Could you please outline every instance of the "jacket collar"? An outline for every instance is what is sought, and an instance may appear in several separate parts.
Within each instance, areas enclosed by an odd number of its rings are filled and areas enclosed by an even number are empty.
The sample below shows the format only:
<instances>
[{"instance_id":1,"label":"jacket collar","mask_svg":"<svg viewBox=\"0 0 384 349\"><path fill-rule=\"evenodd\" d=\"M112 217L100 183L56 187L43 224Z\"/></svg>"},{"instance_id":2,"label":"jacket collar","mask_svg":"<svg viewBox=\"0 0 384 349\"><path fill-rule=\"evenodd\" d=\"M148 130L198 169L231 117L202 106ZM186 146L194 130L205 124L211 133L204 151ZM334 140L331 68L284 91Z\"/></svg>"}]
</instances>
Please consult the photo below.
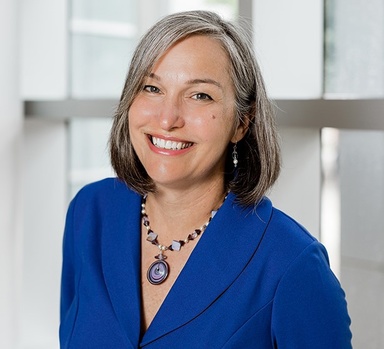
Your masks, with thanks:
<instances>
[{"instance_id":1,"label":"jacket collar","mask_svg":"<svg viewBox=\"0 0 384 349\"><path fill-rule=\"evenodd\" d=\"M235 197L231 192L226 200L205 231L163 303L144 336L141 345L145 345L185 324L200 314L216 300L235 280L245 267L255 253L258 247L270 218L272 210L271 202L266 198L261 201L254 213L252 208L242 208L234 202ZM180 305L181 300L186 300L193 305L186 311L175 311Z\"/></svg>"},{"instance_id":2,"label":"jacket collar","mask_svg":"<svg viewBox=\"0 0 384 349\"><path fill-rule=\"evenodd\" d=\"M103 213L103 218L102 251L102 268L106 285L115 313L133 348L138 348L140 337L141 286L140 275L140 227L141 197L137 194L132 192L122 183L116 180L112 190L106 194L104 198Z\"/></svg>"}]
</instances>

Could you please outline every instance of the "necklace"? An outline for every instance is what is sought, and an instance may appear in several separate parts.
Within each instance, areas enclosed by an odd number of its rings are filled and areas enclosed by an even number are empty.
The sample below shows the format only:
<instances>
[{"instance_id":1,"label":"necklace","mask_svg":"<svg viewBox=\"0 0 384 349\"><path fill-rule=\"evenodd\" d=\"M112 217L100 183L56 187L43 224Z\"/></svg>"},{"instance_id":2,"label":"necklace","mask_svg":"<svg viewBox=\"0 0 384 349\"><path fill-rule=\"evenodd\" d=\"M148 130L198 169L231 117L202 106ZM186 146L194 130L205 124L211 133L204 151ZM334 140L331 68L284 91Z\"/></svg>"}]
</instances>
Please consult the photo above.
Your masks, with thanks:
<instances>
[{"instance_id":1,"label":"necklace","mask_svg":"<svg viewBox=\"0 0 384 349\"><path fill-rule=\"evenodd\" d=\"M195 240L201 233L203 233L214 216L217 212L217 210L213 210L207 222L200 227L201 228L196 229L191 233L183 240L173 240L170 245L163 245L158 242L158 235L151 229L149 220L148 216L146 212L146 200L147 196L145 195L143 198L141 206L142 222L147 231L147 236L146 240L156 246L159 250L159 254L155 256L156 261L153 262L149 267L147 273L147 279L151 284L156 285L163 283L167 279L169 272L169 264L164 260L168 257L163 253L166 251L179 251L183 246L191 241Z\"/></svg>"}]
</instances>

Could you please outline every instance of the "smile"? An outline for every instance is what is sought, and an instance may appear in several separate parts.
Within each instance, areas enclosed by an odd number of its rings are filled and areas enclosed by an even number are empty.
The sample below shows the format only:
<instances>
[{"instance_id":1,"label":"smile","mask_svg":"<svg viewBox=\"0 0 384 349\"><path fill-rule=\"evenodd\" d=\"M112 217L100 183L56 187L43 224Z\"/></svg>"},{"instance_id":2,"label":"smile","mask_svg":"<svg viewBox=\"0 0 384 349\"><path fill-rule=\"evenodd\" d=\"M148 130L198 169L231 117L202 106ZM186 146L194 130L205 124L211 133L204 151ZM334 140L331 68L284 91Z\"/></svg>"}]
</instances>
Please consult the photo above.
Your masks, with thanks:
<instances>
[{"instance_id":1,"label":"smile","mask_svg":"<svg viewBox=\"0 0 384 349\"><path fill-rule=\"evenodd\" d=\"M151 139L152 144L156 147L161 149L172 150L180 150L185 149L190 147L194 144L193 143L183 142L178 142L174 141L166 140L152 136Z\"/></svg>"}]
</instances>

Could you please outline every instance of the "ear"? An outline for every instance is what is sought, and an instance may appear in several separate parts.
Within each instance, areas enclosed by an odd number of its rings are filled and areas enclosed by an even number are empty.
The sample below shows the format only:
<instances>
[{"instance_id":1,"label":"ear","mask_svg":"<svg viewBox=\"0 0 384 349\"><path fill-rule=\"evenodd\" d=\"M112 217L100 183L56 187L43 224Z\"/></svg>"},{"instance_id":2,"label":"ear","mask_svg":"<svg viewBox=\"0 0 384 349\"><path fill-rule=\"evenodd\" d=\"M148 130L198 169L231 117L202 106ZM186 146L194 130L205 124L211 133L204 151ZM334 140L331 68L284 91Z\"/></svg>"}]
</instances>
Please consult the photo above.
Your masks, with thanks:
<instances>
[{"instance_id":1,"label":"ear","mask_svg":"<svg viewBox=\"0 0 384 349\"><path fill-rule=\"evenodd\" d=\"M231 138L231 142L234 143L236 143L240 141L245 135L248 130L250 122L249 117L245 117L244 119L240 121L235 130L233 137Z\"/></svg>"}]
</instances>

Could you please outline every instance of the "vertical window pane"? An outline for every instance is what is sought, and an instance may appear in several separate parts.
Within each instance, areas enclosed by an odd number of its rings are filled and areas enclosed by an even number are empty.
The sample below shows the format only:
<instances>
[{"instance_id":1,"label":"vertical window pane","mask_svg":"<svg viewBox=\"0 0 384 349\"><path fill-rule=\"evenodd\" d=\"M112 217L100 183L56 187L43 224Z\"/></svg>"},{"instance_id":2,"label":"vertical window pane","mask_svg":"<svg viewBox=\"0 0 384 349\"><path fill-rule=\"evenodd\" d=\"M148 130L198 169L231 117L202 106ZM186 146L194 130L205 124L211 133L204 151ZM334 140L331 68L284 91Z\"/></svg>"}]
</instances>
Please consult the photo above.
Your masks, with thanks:
<instances>
[{"instance_id":1,"label":"vertical window pane","mask_svg":"<svg viewBox=\"0 0 384 349\"><path fill-rule=\"evenodd\" d=\"M188 10L204 10L213 11L218 13L225 18L231 20L235 20L238 13L238 0L200 0L190 1L170 0L170 13Z\"/></svg>"},{"instance_id":2,"label":"vertical window pane","mask_svg":"<svg viewBox=\"0 0 384 349\"><path fill-rule=\"evenodd\" d=\"M120 95L129 60L138 36L138 2L131 0L98 1L88 0L72 0L72 10L70 22L71 64L71 96L75 98L116 98Z\"/></svg>"},{"instance_id":3,"label":"vertical window pane","mask_svg":"<svg viewBox=\"0 0 384 349\"><path fill-rule=\"evenodd\" d=\"M108 143L109 133L111 126L111 119L106 118L104 119L74 119L69 122L69 139L70 143L69 156L69 180L70 184L69 193L71 198L82 186L90 182L114 175L110 165L108 149Z\"/></svg>"},{"instance_id":4,"label":"vertical window pane","mask_svg":"<svg viewBox=\"0 0 384 349\"><path fill-rule=\"evenodd\" d=\"M327 247L332 268L337 273L346 292L349 311L352 320L353 346L357 348L376 349L382 348L384 337L384 320L382 316L384 309L384 304L382 293L384 286L384 233L384 223L382 217L384 209L384 131L345 130L325 129L322 133L322 159L323 165L322 226L321 233L322 241Z\"/></svg>"},{"instance_id":5,"label":"vertical window pane","mask_svg":"<svg viewBox=\"0 0 384 349\"><path fill-rule=\"evenodd\" d=\"M72 54L71 85L72 97L77 98L116 98L120 96L128 66L129 59L134 45L135 40L131 39L108 37L92 36L77 34L72 36Z\"/></svg>"},{"instance_id":6,"label":"vertical window pane","mask_svg":"<svg viewBox=\"0 0 384 349\"><path fill-rule=\"evenodd\" d=\"M325 88L326 96L359 98L380 97L384 96L384 2L380 0L326 0L326 43Z\"/></svg>"},{"instance_id":7,"label":"vertical window pane","mask_svg":"<svg viewBox=\"0 0 384 349\"><path fill-rule=\"evenodd\" d=\"M352 322L354 348L382 348L384 337L384 319L382 315L384 311L383 289L384 285L384 224L383 220L384 204L384 131L364 131L340 130L339 160L341 237L341 280L347 294Z\"/></svg>"},{"instance_id":8,"label":"vertical window pane","mask_svg":"<svg viewBox=\"0 0 384 349\"><path fill-rule=\"evenodd\" d=\"M71 0L72 12L72 18L76 18L94 20L98 20L114 22L122 22L135 23L137 16L137 1L129 0L101 0L97 1L93 0Z\"/></svg>"},{"instance_id":9,"label":"vertical window pane","mask_svg":"<svg viewBox=\"0 0 384 349\"><path fill-rule=\"evenodd\" d=\"M274 99L314 99L321 98L323 94L323 45L323 0L298 0L292 1L270 0L254 0L252 13L254 44L269 94Z\"/></svg>"}]
</instances>

